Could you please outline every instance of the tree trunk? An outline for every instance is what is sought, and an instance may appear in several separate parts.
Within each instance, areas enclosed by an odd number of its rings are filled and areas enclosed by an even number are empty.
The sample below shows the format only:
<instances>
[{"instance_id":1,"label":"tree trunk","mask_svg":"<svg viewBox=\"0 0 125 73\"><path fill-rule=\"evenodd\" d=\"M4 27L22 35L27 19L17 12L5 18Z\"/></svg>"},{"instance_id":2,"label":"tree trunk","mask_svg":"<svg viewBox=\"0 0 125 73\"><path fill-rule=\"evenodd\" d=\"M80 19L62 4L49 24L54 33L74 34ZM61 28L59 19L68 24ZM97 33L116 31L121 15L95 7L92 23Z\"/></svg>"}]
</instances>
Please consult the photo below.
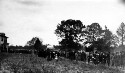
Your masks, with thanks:
<instances>
[{"instance_id":1,"label":"tree trunk","mask_svg":"<svg viewBox=\"0 0 125 73\"><path fill-rule=\"evenodd\" d=\"M122 27L122 45L123 47L124 37L124 27Z\"/></svg>"},{"instance_id":2,"label":"tree trunk","mask_svg":"<svg viewBox=\"0 0 125 73\"><path fill-rule=\"evenodd\" d=\"M122 47L123 45L123 26L122 28Z\"/></svg>"},{"instance_id":3,"label":"tree trunk","mask_svg":"<svg viewBox=\"0 0 125 73\"><path fill-rule=\"evenodd\" d=\"M123 45L123 33L122 35L122 47Z\"/></svg>"}]
</instances>

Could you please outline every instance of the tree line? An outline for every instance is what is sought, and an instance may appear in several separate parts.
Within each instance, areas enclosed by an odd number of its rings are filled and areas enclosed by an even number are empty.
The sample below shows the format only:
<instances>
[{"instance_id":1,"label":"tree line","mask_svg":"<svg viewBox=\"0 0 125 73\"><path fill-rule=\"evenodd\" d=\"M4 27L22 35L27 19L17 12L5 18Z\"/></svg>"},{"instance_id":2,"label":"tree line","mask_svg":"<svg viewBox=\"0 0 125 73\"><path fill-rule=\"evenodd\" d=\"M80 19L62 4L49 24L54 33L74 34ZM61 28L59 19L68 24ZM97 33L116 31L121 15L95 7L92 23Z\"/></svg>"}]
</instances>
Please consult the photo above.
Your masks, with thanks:
<instances>
[{"instance_id":1,"label":"tree line","mask_svg":"<svg viewBox=\"0 0 125 73\"><path fill-rule=\"evenodd\" d=\"M96 22L89 25L85 25L79 20L67 19L69 20L62 20L60 24L59 22L56 29L55 28L55 33L57 37L61 39L59 42L59 45L54 47L59 47L61 51L62 50L69 51L76 50L74 51L79 50L80 50L84 48L86 51L90 52L94 50L95 49L101 52L111 52L112 50L120 45L124 45L125 37L125 23L124 25L123 21L119 27L116 32L117 32L117 35L112 33L107 27L106 25L104 29L103 30L99 23L96 23ZM39 50L42 50L47 48L47 44L45 45L41 42L43 42L40 38L36 37L33 37L32 39L28 41L24 47L20 47L23 48L27 48ZM10 46L11 48L15 46L13 46ZM19 48L19 46L16 46L17 47Z\"/></svg>"},{"instance_id":2,"label":"tree line","mask_svg":"<svg viewBox=\"0 0 125 73\"><path fill-rule=\"evenodd\" d=\"M86 51L90 51L89 52L94 50L95 47L98 51L105 52L111 52L113 49L114 48L118 46L119 44L119 39L121 38L122 45L123 45L125 33L125 27L124 23L121 23L120 27L117 29L117 33L118 35L113 34L107 27L106 25L104 30L103 28L102 30L102 28L99 23L93 23L89 25L85 25L79 20L67 19L69 20L65 20L61 21L62 22L57 25L57 30L56 28L55 33L61 40L60 42L59 40L59 44L63 47L60 49L65 50L77 50L82 49L83 45L86 49Z\"/></svg>"}]
</instances>

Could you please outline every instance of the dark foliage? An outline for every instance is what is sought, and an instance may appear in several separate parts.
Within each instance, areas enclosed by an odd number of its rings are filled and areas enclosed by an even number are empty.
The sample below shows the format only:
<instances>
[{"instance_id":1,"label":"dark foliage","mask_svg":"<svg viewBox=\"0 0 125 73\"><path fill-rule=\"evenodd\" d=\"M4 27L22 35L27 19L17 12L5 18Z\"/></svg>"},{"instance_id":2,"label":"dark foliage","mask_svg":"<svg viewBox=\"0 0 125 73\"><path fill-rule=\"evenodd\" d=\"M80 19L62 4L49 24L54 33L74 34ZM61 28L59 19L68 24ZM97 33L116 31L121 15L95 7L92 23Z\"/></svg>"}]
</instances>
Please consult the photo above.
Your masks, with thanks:
<instances>
[{"instance_id":1,"label":"dark foliage","mask_svg":"<svg viewBox=\"0 0 125 73\"><path fill-rule=\"evenodd\" d=\"M92 24L87 26L86 31L87 32L84 32L85 37L86 35L86 40L88 40L84 43L86 44L90 44L91 45L87 48L85 49L90 49L87 51L93 51L94 47L98 48L97 47L96 40L97 42L98 38L100 38L103 32L102 28L101 27L98 23L92 23Z\"/></svg>"},{"instance_id":2,"label":"dark foliage","mask_svg":"<svg viewBox=\"0 0 125 73\"><path fill-rule=\"evenodd\" d=\"M74 20L70 19L68 20L64 21L66 20L61 21L61 23L57 25L57 29L55 30L55 34L62 39L59 43L61 45L66 48L74 49L78 49L79 47L79 42L82 41L81 36L81 34L83 30L85 27L86 26L83 26L82 22L79 20Z\"/></svg>"},{"instance_id":3,"label":"dark foliage","mask_svg":"<svg viewBox=\"0 0 125 73\"><path fill-rule=\"evenodd\" d=\"M47 49L46 48L47 46L42 44L42 42L44 41L40 40L41 39L37 37L33 37L30 41L27 42L25 46L27 46L31 48L29 49L34 49L38 51L39 50Z\"/></svg>"},{"instance_id":4,"label":"dark foliage","mask_svg":"<svg viewBox=\"0 0 125 73\"><path fill-rule=\"evenodd\" d=\"M42 50L46 48L46 46L42 44L42 42L37 38L36 42L35 40L34 48L37 50Z\"/></svg>"},{"instance_id":5,"label":"dark foliage","mask_svg":"<svg viewBox=\"0 0 125 73\"><path fill-rule=\"evenodd\" d=\"M85 49L89 49L86 51L93 51L95 47L96 48L97 48L98 51L105 52L110 52L112 48L112 47L114 44L115 43L114 36L110 30L106 28L108 27L105 26L105 27L104 31L98 23L92 23L92 24L87 26L86 34L85 32L84 34L88 37L86 39L88 40L84 43L86 44L90 44L91 45L87 48Z\"/></svg>"},{"instance_id":6,"label":"dark foliage","mask_svg":"<svg viewBox=\"0 0 125 73\"><path fill-rule=\"evenodd\" d=\"M61 44L62 44L63 47L62 50L64 49L68 49L69 51L73 50L77 50L81 47L82 47L79 43L75 42L72 40L66 39L62 39L62 41L58 43Z\"/></svg>"},{"instance_id":7,"label":"dark foliage","mask_svg":"<svg viewBox=\"0 0 125 73\"><path fill-rule=\"evenodd\" d=\"M101 27L98 23L92 23L92 24L87 26L86 34L85 32L84 34L88 37L86 38L88 43L90 43L96 41L101 35L103 31Z\"/></svg>"}]
</instances>

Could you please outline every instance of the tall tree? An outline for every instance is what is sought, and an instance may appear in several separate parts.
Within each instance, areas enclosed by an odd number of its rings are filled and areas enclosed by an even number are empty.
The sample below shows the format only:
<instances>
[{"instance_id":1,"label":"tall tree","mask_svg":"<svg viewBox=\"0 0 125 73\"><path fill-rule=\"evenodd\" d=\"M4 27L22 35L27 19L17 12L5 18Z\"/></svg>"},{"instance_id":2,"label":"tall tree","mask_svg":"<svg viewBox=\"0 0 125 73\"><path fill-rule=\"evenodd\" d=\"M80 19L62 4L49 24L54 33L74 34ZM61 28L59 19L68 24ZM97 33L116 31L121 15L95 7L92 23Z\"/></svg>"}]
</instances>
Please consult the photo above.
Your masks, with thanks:
<instances>
[{"instance_id":1,"label":"tall tree","mask_svg":"<svg viewBox=\"0 0 125 73\"><path fill-rule=\"evenodd\" d=\"M102 33L101 38L97 39L96 44L98 48L99 51L106 52L110 52L117 46L118 42L117 36L115 35L105 26L105 28Z\"/></svg>"},{"instance_id":2,"label":"tall tree","mask_svg":"<svg viewBox=\"0 0 125 73\"><path fill-rule=\"evenodd\" d=\"M114 40L114 36L110 30L105 26L105 28L102 33L103 33L102 37L99 39L98 39L97 43L98 41L98 45L102 46L100 48L101 51L106 52L111 52L112 48L114 44L113 45Z\"/></svg>"},{"instance_id":3,"label":"tall tree","mask_svg":"<svg viewBox=\"0 0 125 73\"><path fill-rule=\"evenodd\" d=\"M88 44L94 47L96 47L95 42L95 40L96 42L98 38L100 38L103 31L101 25L100 27L99 23L92 23L92 24L87 26L86 30L87 31L82 33L86 36L86 40L85 44ZM91 51L93 50L92 48Z\"/></svg>"},{"instance_id":4,"label":"tall tree","mask_svg":"<svg viewBox=\"0 0 125 73\"><path fill-rule=\"evenodd\" d=\"M57 25L57 29L55 30L55 34L62 39L59 43L61 45L66 48L73 49L78 49L79 45L80 47L79 42L82 41L81 36L81 34L83 30L85 27L80 20L76 20L68 19L69 20L64 21L66 20L61 21L61 23Z\"/></svg>"},{"instance_id":5,"label":"tall tree","mask_svg":"<svg viewBox=\"0 0 125 73\"><path fill-rule=\"evenodd\" d=\"M88 31L84 33L87 37L87 42L86 40L85 44L90 44L90 47L89 45L90 48L87 48L87 50L90 49L89 51L93 51L95 47L96 48L97 48L98 51L106 52L110 52L111 50L112 45L115 45L111 43L116 43L114 41L114 39L115 41L114 36L110 30L105 26L105 27L104 31L101 26L97 23L92 23L92 24L87 26L87 30L85 31Z\"/></svg>"},{"instance_id":6,"label":"tall tree","mask_svg":"<svg viewBox=\"0 0 125 73\"><path fill-rule=\"evenodd\" d=\"M119 35L121 42L121 44L122 46L125 40L125 24L122 22L120 26L117 30L117 32L116 30L118 37Z\"/></svg>"}]
</instances>

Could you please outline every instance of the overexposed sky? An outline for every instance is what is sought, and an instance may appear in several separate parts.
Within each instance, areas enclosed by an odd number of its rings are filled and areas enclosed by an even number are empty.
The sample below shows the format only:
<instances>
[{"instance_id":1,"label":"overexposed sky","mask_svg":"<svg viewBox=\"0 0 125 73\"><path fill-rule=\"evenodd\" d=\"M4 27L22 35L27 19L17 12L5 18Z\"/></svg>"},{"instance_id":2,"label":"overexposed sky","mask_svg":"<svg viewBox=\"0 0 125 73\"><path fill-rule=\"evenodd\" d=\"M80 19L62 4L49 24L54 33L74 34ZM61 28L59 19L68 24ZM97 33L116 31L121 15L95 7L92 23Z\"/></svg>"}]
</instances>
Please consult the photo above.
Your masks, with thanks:
<instances>
[{"instance_id":1,"label":"overexposed sky","mask_svg":"<svg viewBox=\"0 0 125 73\"><path fill-rule=\"evenodd\" d=\"M37 36L43 39L43 43L46 44L52 44L50 45L58 44L57 36L54 34L54 30L56 29L57 24L61 22L63 20L71 19L80 20L82 21L84 25L89 25L95 22L98 22L103 28L105 25L114 33L115 33L120 24L123 22L125 23L125 5L119 0L0 0L0 32L5 32L8 37L8 43L15 45L25 45L27 41L28 41L33 37Z\"/></svg>"}]
</instances>

